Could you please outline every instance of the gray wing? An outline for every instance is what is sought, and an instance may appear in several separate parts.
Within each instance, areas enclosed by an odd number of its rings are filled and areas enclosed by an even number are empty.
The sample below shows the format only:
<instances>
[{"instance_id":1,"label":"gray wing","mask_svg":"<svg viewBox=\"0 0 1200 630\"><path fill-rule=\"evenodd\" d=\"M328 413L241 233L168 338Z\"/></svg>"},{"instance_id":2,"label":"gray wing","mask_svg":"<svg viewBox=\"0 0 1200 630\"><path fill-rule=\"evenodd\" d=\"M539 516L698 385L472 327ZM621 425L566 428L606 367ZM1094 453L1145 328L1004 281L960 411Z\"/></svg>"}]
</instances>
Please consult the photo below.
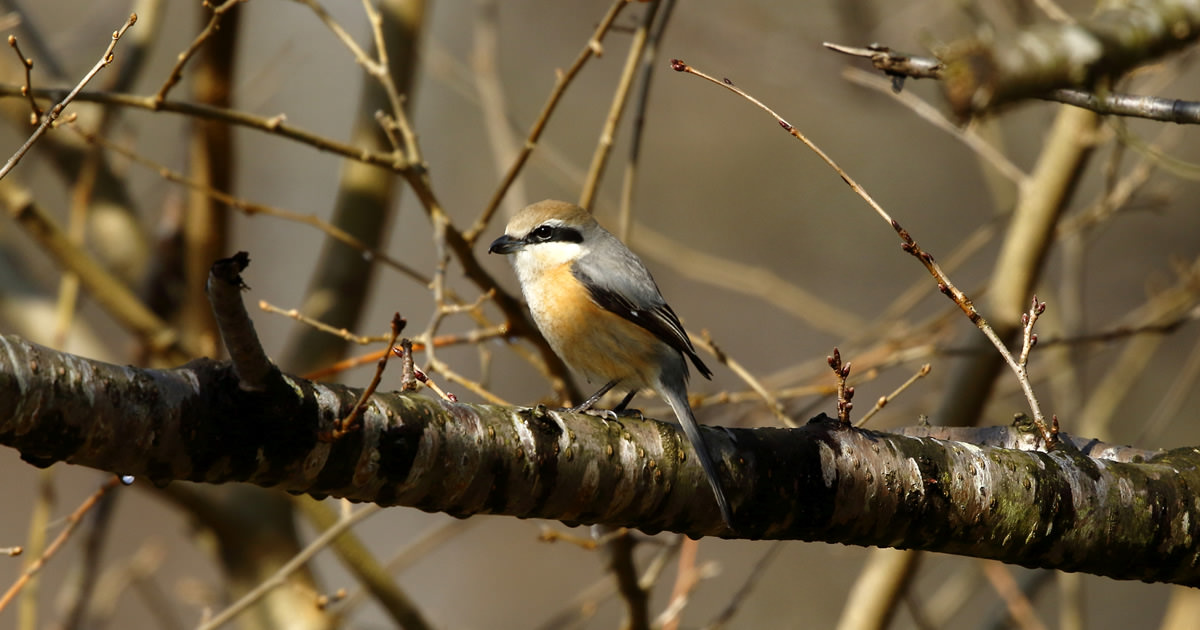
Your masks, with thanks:
<instances>
[{"instance_id":1,"label":"gray wing","mask_svg":"<svg viewBox=\"0 0 1200 630\"><path fill-rule=\"evenodd\" d=\"M639 258L610 233L603 232L592 247L593 252L598 248L608 248L605 256L583 256L572 265L572 273L588 288L593 301L600 306L646 329L663 342L687 356L704 377L711 379L712 372L700 359L675 313L665 301L651 275ZM615 278L619 285L613 284Z\"/></svg>"}]
</instances>

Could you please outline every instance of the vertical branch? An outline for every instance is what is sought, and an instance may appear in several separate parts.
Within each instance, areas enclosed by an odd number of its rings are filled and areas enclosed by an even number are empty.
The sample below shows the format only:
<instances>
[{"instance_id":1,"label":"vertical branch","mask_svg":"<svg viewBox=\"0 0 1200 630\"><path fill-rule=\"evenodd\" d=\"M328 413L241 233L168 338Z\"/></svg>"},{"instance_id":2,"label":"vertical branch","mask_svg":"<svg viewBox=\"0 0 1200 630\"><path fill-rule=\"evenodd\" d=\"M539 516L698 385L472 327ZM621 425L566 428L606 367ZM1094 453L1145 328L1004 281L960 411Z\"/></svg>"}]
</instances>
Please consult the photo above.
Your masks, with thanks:
<instances>
[{"instance_id":1,"label":"vertical branch","mask_svg":"<svg viewBox=\"0 0 1200 630\"><path fill-rule=\"evenodd\" d=\"M87 153L72 191L68 223L66 236L70 243L81 248L85 246L87 211L92 197L101 156L98 150L92 150ZM78 276L68 271L62 274L59 281L59 288L53 337L55 347L62 347L71 328L78 300L80 284Z\"/></svg>"},{"instance_id":2,"label":"vertical branch","mask_svg":"<svg viewBox=\"0 0 1200 630\"><path fill-rule=\"evenodd\" d=\"M46 538L47 528L55 502L54 482L57 468L51 467L39 471L37 497L31 511L28 536L25 551L28 555L23 567L26 571L44 554L47 542ZM39 577L35 575L29 579L18 605L17 626L18 630L35 630L39 627L37 622L38 608Z\"/></svg>"},{"instance_id":3,"label":"vertical branch","mask_svg":"<svg viewBox=\"0 0 1200 630\"><path fill-rule=\"evenodd\" d=\"M499 49L498 24L499 2L495 0L483 0L478 3L475 22L471 62L475 88L479 95L481 112L494 163L500 177L505 177L506 165L513 163L519 152L514 134L510 132L508 117L509 112L497 63L500 53ZM530 202L522 182L514 181L504 201L505 213L510 216Z\"/></svg>"},{"instance_id":4,"label":"vertical branch","mask_svg":"<svg viewBox=\"0 0 1200 630\"><path fill-rule=\"evenodd\" d=\"M620 12L631 0L615 0L600 22L592 36L582 49L572 65L564 72L560 73L543 109L531 129L520 153L512 164L481 215L462 236L468 246L474 243L486 228L508 191L530 156L566 89L588 60L595 56L601 55L603 51L602 40L612 26Z\"/></svg>"},{"instance_id":5,"label":"vertical branch","mask_svg":"<svg viewBox=\"0 0 1200 630\"><path fill-rule=\"evenodd\" d=\"M589 170L584 180L579 202L580 206L591 211L594 200L614 142L614 135L624 112L630 91L649 38L650 30L661 3L657 0L652 0L647 8L641 22L632 39L626 61L595 150Z\"/></svg>"},{"instance_id":6,"label":"vertical branch","mask_svg":"<svg viewBox=\"0 0 1200 630\"><path fill-rule=\"evenodd\" d=\"M194 190L189 193L183 226L185 295L180 313L180 331L186 338L191 339L205 356L217 356L219 334L204 290L212 262L228 254L229 207L205 194ZM225 109L231 105L234 66L242 11L240 5L231 1L223 14L213 13L211 20L221 19L220 28L213 28L203 48L199 50L198 62L193 69L193 98L197 103ZM230 190L236 159L232 144L232 132L227 124L194 117L188 141L189 178L215 190ZM201 18L209 17L210 9L203 5Z\"/></svg>"},{"instance_id":7,"label":"vertical branch","mask_svg":"<svg viewBox=\"0 0 1200 630\"><path fill-rule=\"evenodd\" d=\"M1093 137L1099 118L1094 112L1065 106L1060 109L1035 169L1023 186L1000 254L994 267L989 287L987 310L992 314L990 319L999 339L1008 342L1019 329L1021 314L1035 283L1041 274L1043 262L1052 243L1056 221L1070 201L1079 178L1091 154ZM962 425L976 420L988 400L1004 361L1000 355L987 351L988 341L973 335L967 342L971 350L950 369L951 381L935 419L935 424Z\"/></svg>"},{"instance_id":8,"label":"vertical branch","mask_svg":"<svg viewBox=\"0 0 1200 630\"><path fill-rule=\"evenodd\" d=\"M376 265L374 257L365 256L357 249L338 239L326 238L308 285L302 312L335 328L355 330L358 326ZM397 210L396 177L391 171L354 160L344 160L331 224L371 249L382 247L388 226ZM425 0L386 0L377 6L387 63L382 70L398 92L406 95L405 104L411 107L413 82L418 64L417 49L424 26ZM386 130L377 122L375 112L393 109L388 91L375 77L369 76L361 88L353 126L351 144L364 150L383 151L393 149ZM291 334L281 363L291 370L306 372L340 359L345 354L346 340L299 324ZM381 57L378 43L369 53L372 58Z\"/></svg>"},{"instance_id":9,"label":"vertical branch","mask_svg":"<svg viewBox=\"0 0 1200 630\"><path fill-rule=\"evenodd\" d=\"M629 242L632 225L632 215L633 195L640 158L644 127L649 98L652 77L657 66L658 46L675 7L675 0L662 0L662 6L644 49L634 119L632 124L630 152L623 177L617 228L619 238L625 242Z\"/></svg>"}]
</instances>

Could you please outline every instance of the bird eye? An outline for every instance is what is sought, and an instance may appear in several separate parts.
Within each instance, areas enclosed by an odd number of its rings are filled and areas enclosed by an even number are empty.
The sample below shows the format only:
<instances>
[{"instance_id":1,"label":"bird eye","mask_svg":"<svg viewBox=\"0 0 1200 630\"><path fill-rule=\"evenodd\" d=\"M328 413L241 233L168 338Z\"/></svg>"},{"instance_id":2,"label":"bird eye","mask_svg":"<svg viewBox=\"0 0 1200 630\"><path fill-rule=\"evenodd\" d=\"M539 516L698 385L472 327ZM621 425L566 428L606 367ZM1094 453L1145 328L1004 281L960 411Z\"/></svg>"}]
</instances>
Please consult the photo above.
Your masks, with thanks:
<instances>
[{"instance_id":1,"label":"bird eye","mask_svg":"<svg viewBox=\"0 0 1200 630\"><path fill-rule=\"evenodd\" d=\"M549 240L554 234L554 228L549 225L541 225L534 230L531 234L536 241L543 242Z\"/></svg>"}]
</instances>

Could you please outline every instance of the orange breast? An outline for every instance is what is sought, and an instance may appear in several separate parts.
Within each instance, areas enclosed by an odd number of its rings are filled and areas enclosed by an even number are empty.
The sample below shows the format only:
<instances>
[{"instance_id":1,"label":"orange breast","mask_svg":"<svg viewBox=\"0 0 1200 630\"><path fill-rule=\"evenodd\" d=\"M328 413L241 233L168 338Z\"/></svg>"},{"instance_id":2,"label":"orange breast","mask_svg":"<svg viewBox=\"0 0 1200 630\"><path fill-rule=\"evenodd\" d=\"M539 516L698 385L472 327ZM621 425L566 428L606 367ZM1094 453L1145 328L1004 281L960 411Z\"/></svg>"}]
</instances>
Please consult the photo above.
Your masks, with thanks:
<instances>
[{"instance_id":1,"label":"orange breast","mask_svg":"<svg viewBox=\"0 0 1200 630\"><path fill-rule=\"evenodd\" d=\"M624 380L627 386L648 387L656 380L662 353L672 350L647 330L597 305L591 298L588 291L571 273L570 264L564 264L541 274L537 282L525 288L526 297L535 322L556 353L571 367L593 382L606 382L616 379Z\"/></svg>"}]
</instances>

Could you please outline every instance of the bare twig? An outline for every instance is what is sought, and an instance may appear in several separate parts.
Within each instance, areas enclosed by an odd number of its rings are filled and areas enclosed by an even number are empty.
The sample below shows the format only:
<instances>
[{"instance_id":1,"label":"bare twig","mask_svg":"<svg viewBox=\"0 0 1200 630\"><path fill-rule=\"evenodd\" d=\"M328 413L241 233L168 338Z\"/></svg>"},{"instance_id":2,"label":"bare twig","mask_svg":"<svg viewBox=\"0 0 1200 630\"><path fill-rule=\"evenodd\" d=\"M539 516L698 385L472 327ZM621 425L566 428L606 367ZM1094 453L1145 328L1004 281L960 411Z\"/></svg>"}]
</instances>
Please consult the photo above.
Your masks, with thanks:
<instances>
[{"instance_id":1,"label":"bare twig","mask_svg":"<svg viewBox=\"0 0 1200 630\"><path fill-rule=\"evenodd\" d=\"M25 552L30 554L26 563L27 567L43 556L47 544L48 526L56 501L54 482L58 468L52 467L38 471L36 497L30 511L26 548L18 547L0 550L4 555L15 556ZM38 628L40 577L35 574L24 588L17 610L17 622L15 626L18 630L34 630Z\"/></svg>"},{"instance_id":2,"label":"bare twig","mask_svg":"<svg viewBox=\"0 0 1200 630\"><path fill-rule=\"evenodd\" d=\"M602 41L622 9L628 4L630 0L615 0L589 40L580 52L572 65L564 72L559 73L557 80L539 116L531 128L521 151L511 166L482 213L472 226L462 234L468 245L473 244L487 227L492 217L530 156L537 142L549 121L550 117L569 85L582 69L588 60L603 53Z\"/></svg>"},{"instance_id":3,"label":"bare twig","mask_svg":"<svg viewBox=\"0 0 1200 630\"><path fill-rule=\"evenodd\" d=\"M111 40L101 58L83 78L55 105L41 118L41 122L37 128L20 148L14 153L0 170L0 179L4 178L17 164L33 145L49 128L59 117L66 106L76 98L86 84L101 70L113 62L113 52L117 43L121 37L137 20L136 14L131 14L123 26L118 30L113 32ZM33 91L26 85L21 90L23 94L29 94Z\"/></svg>"},{"instance_id":4,"label":"bare twig","mask_svg":"<svg viewBox=\"0 0 1200 630\"><path fill-rule=\"evenodd\" d=\"M231 125L253 129L284 138L347 158L388 169L394 172L405 173L411 166L394 152L371 151L324 137L288 124L284 114L266 117L235 110L194 103L168 100L158 103L153 98L127 94L100 92L80 92L74 96L74 100L180 114L191 117L224 122ZM31 91L37 98L64 99L70 92L59 89L35 89ZM23 95L20 87L9 84L0 84L0 96Z\"/></svg>"},{"instance_id":5,"label":"bare twig","mask_svg":"<svg viewBox=\"0 0 1200 630\"><path fill-rule=\"evenodd\" d=\"M355 335L345 328L335 328L320 321L304 315L297 309L284 309L260 300L258 304L260 310L270 313L287 317L321 331L359 345L366 345L374 343L387 342L391 334L372 336ZM355 365L377 361L384 351L378 351L359 358L363 361ZM305 378L314 378L309 375Z\"/></svg>"},{"instance_id":6,"label":"bare twig","mask_svg":"<svg viewBox=\"0 0 1200 630\"><path fill-rule=\"evenodd\" d=\"M387 72L387 56L381 49L378 61L368 58L359 46L313 0L301 0L318 14L351 51L357 62L379 80L394 108L385 127L395 125L394 131L400 134L404 150L392 150L392 157L398 168L403 164L402 174L423 207L434 228L435 247L444 248L439 258L444 268L448 254L452 253L464 269L465 275L485 293L497 288L497 284L475 257L470 240L452 223L433 190L430 176L426 169L417 138L402 107L402 100ZM537 347L542 360L539 366L560 393L577 395L577 388L566 378L567 368L540 337L530 334L533 328L519 302L506 292L496 290L495 303L510 321L516 323L514 333L528 336ZM378 47L382 48L383 37L381 17L368 2L363 2ZM450 296L449 290L439 289L439 273L435 273L430 283L434 287L435 295L441 290ZM473 382L455 375L455 380L469 387L479 387ZM430 367L445 367L432 356L429 362ZM441 314L435 314L435 323Z\"/></svg>"},{"instance_id":7,"label":"bare twig","mask_svg":"<svg viewBox=\"0 0 1200 630\"><path fill-rule=\"evenodd\" d=\"M470 60L470 71L492 157L492 165L499 177L504 178L507 168L519 153L516 134L510 123L510 113L498 67L500 58L499 15L500 2L496 0L483 0L476 3L476 8L473 32L473 44ZM523 182L515 179L503 203L505 215L510 216L530 202Z\"/></svg>"},{"instance_id":8,"label":"bare twig","mask_svg":"<svg viewBox=\"0 0 1200 630\"><path fill-rule=\"evenodd\" d=\"M674 0L658 0L662 5L644 48L639 86L631 132L629 159L626 162L619 205L617 232L620 239L625 242L629 242L632 225L633 196L640 158L644 127L653 75L657 67L658 49L667 25L670 21L676 4Z\"/></svg>"},{"instance_id":9,"label":"bare twig","mask_svg":"<svg viewBox=\"0 0 1200 630\"><path fill-rule=\"evenodd\" d=\"M457 402L457 398L453 393L448 393L441 388L422 370L414 366L413 371L413 375L416 380L431 389L440 397L444 400L450 402ZM497 404L507 405L509 403L501 402Z\"/></svg>"},{"instance_id":10,"label":"bare twig","mask_svg":"<svg viewBox=\"0 0 1200 630\"><path fill-rule=\"evenodd\" d=\"M982 138L971 126L963 127L950 121L936 108L909 91L888 90L884 85L886 81L861 69L855 68L848 68L843 71L843 77L855 84L879 91L888 91L891 97L907 107L932 125L959 140L976 153L999 173L1014 184L1022 185L1029 176L1025 172L991 144Z\"/></svg>"},{"instance_id":11,"label":"bare twig","mask_svg":"<svg viewBox=\"0 0 1200 630\"><path fill-rule=\"evenodd\" d=\"M1024 373L1003 341L988 322L976 309L971 299L953 284L931 255L923 250L908 232L879 205L855 180L803 134L769 107L736 86L729 80L720 81L688 65L680 59L671 61L673 70L694 75L725 88L746 99L773 117L783 129L803 143L823 160L857 194L883 219L887 222L902 240L902 249L919 260L937 283L940 291L952 300L995 347L1020 381L1034 416L1034 421L1046 442L1047 447L1052 448L1058 442L1041 412L1040 406Z\"/></svg>"},{"instance_id":12,"label":"bare twig","mask_svg":"<svg viewBox=\"0 0 1200 630\"><path fill-rule=\"evenodd\" d=\"M178 54L176 62L163 84L151 101L159 106L165 101L168 91L181 80L183 68L209 38L214 36L225 13L244 0L227 0L222 4L214 8L209 21L201 32L184 51Z\"/></svg>"},{"instance_id":13,"label":"bare twig","mask_svg":"<svg viewBox=\"0 0 1200 630\"><path fill-rule=\"evenodd\" d=\"M614 582L609 576L604 575L590 585L580 590L555 613L544 622L534 627L544 630L558 629L577 626L579 621L593 616L598 605L614 596L616 589ZM658 554L653 558L639 580L641 587L649 591L658 581L670 560L681 548L681 536L675 536L659 550Z\"/></svg>"},{"instance_id":14,"label":"bare twig","mask_svg":"<svg viewBox=\"0 0 1200 630\"><path fill-rule=\"evenodd\" d=\"M0 612L4 609L29 581L32 577L36 575L64 544L82 521L85 514L97 504L104 495L122 482L119 477L112 477L78 506L67 519L67 525L37 560L30 564L9 589L0 598Z\"/></svg>"},{"instance_id":15,"label":"bare twig","mask_svg":"<svg viewBox=\"0 0 1200 630\"><path fill-rule=\"evenodd\" d=\"M0 202L8 208L9 215L37 240L44 250L61 266L77 275L83 287L114 317L142 339L152 351L163 353L168 360L174 363L182 363L199 355L189 344L180 340L177 332L146 307L126 285L111 274L82 248L75 247L45 210L35 203L30 192L9 181L0 183Z\"/></svg>"},{"instance_id":16,"label":"bare twig","mask_svg":"<svg viewBox=\"0 0 1200 630\"><path fill-rule=\"evenodd\" d=\"M776 541L769 546L747 574L745 579L739 588L731 595L727 604L706 628L706 630L719 630L726 626L745 602L752 591L766 574L767 569L779 556L783 548L783 541Z\"/></svg>"},{"instance_id":17,"label":"bare twig","mask_svg":"<svg viewBox=\"0 0 1200 630\"><path fill-rule=\"evenodd\" d=\"M406 324L405 319L401 317L399 313L395 313L391 321L391 332L387 349L378 361L376 370L369 384L361 393L349 415L334 422L333 428L329 432L318 436L324 441L336 441L348 433L358 428L358 420L370 396L374 394L380 383L388 361L396 344L397 339Z\"/></svg>"},{"instance_id":18,"label":"bare twig","mask_svg":"<svg viewBox=\"0 0 1200 630\"><path fill-rule=\"evenodd\" d=\"M37 124L44 112L39 106L33 96L32 91L32 81L31 74L33 67L33 59L24 56L19 46L17 38L11 34L8 38L8 43L12 47L24 69L25 81L22 87L22 93L28 98L32 112L30 120L32 124Z\"/></svg>"},{"instance_id":19,"label":"bare twig","mask_svg":"<svg viewBox=\"0 0 1200 630\"><path fill-rule=\"evenodd\" d=\"M471 527L480 523L480 519L451 519L445 522L435 524L416 536L408 539L404 546L386 562L384 568L391 574L401 573L457 537ZM367 593L364 588L351 593L336 609L335 614L344 616L347 611L363 602Z\"/></svg>"},{"instance_id":20,"label":"bare twig","mask_svg":"<svg viewBox=\"0 0 1200 630\"><path fill-rule=\"evenodd\" d=\"M364 11L372 28L377 58L372 60L336 20L315 0L298 0L309 7L349 50L358 64L379 83L387 97L391 111L382 125L392 142L395 156L410 164L421 165L422 161L415 135L403 106L403 100L390 71L382 17L369 0L363 0ZM392 132L399 132L400 138L395 137Z\"/></svg>"},{"instance_id":21,"label":"bare twig","mask_svg":"<svg viewBox=\"0 0 1200 630\"><path fill-rule=\"evenodd\" d=\"M340 535L367 517L376 513L382 509L377 504L369 504L348 515L344 516L334 525L328 528L302 551L282 566L271 576L264 580L248 593L220 613L199 626L196 630L216 630L246 610L272 590L284 584L287 577L302 567L316 554L327 547Z\"/></svg>"},{"instance_id":22,"label":"bare twig","mask_svg":"<svg viewBox=\"0 0 1200 630\"><path fill-rule=\"evenodd\" d=\"M892 392L886 396L880 397L875 406L865 414L855 425L857 427L862 427L877 413L885 407L889 402L897 397L918 380L928 375L932 369L931 364L926 363L915 373L901 385Z\"/></svg>"},{"instance_id":23,"label":"bare twig","mask_svg":"<svg viewBox=\"0 0 1200 630\"><path fill-rule=\"evenodd\" d=\"M511 333L506 325L500 325L484 329L473 330L466 333L437 335L433 340L433 345L438 348L461 345L473 345L485 340L506 337ZM342 360L322 368L305 373L304 378L318 380L370 363L378 361L383 351L382 350ZM343 330L333 330L298 314L294 308L282 314L303 322L318 326L332 334L344 337L352 342L365 344L386 341L386 337L360 337ZM423 352L427 347L425 343L413 342L412 347L415 352Z\"/></svg>"},{"instance_id":24,"label":"bare twig","mask_svg":"<svg viewBox=\"0 0 1200 630\"><path fill-rule=\"evenodd\" d=\"M182 174L153 161L132 150L91 133L77 128L78 133L90 142L96 143L156 172L163 178L204 194L249 216L260 214L314 227L334 239L392 268L423 286L432 282L428 276L384 252L369 246L348 232L312 214L303 214L277 207L253 202L213 188L205 183L195 181Z\"/></svg>"},{"instance_id":25,"label":"bare twig","mask_svg":"<svg viewBox=\"0 0 1200 630\"><path fill-rule=\"evenodd\" d=\"M1023 630L1046 630L1046 626L1039 619L1031 601L1022 591L1016 580L1003 564L993 561L982 561L983 573L992 585L997 594L1002 598L1013 621L1017 627Z\"/></svg>"},{"instance_id":26,"label":"bare twig","mask_svg":"<svg viewBox=\"0 0 1200 630\"><path fill-rule=\"evenodd\" d=\"M1036 295L1032 299L1032 304L1028 312L1022 314L1023 340L1021 350L1017 363L1024 370L1027 366L1029 353L1034 345L1037 343L1037 336L1033 331L1036 322L1038 318L1045 310L1046 306L1045 302L1039 302Z\"/></svg>"},{"instance_id":27,"label":"bare twig","mask_svg":"<svg viewBox=\"0 0 1200 630\"><path fill-rule=\"evenodd\" d=\"M630 244L647 256L669 265L683 276L737 293L754 297L783 311L817 329L839 337L851 337L861 332L867 323L856 314L833 304L782 275L760 265L753 265L724 258L688 244L638 222Z\"/></svg>"},{"instance_id":28,"label":"bare twig","mask_svg":"<svg viewBox=\"0 0 1200 630\"><path fill-rule=\"evenodd\" d=\"M599 137L588 173L584 180L579 203L580 207L591 210L613 145L616 131L624 112L635 76L648 42L650 30L661 3L657 0L649 3L631 41L624 68L613 95L611 104Z\"/></svg>"},{"instance_id":29,"label":"bare twig","mask_svg":"<svg viewBox=\"0 0 1200 630\"><path fill-rule=\"evenodd\" d=\"M838 419L842 424L847 426L851 425L850 413L853 408L852 398L855 392L854 388L847 385L847 380L851 370L851 362L842 363L839 350L835 347L832 354L827 357L827 363L834 373L837 384L837 407Z\"/></svg>"},{"instance_id":30,"label":"bare twig","mask_svg":"<svg viewBox=\"0 0 1200 630\"><path fill-rule=\"evenodd\" d=\"M626 528L601 528L605 529L615 529L613 536L606 536L609 540L603 546L607 559L608 568L617 584L617 590L626 608L626 619L622 627L628 630L649 630L649 595L640 583L634 558L634 554L638 541L635 534Z\"/></svg>"},{"instance_id":31,"label":"bare twig","mask_svg":"<svg viewBox=\"0 0 1200 630\"><path fill-rule=\"evenodd\" d=\"M413 345L411 340L407 339L402 339L399 349L391 350L396 353L401 360L400 390L405 392L418 390L418 386L415 374L416 369L413 354Z\"/></svg>"},{"instance_id":32,"label":"bare twig","mask_svg":"<svg viewBox=\"0 0 1200 630\"><path fill-rule=\"evenodd\" d=\"M708 351L716 357L717 361L727 366L740 378L764 401L771 412L785 426L794 427L798 425L783 411L783 407L776 396L756 377L739 362L728 355L713 341L709 332L705 330L700 338L691 337L696 346Z\"/></svg>"},{"instance_id":33,"label":"bare twig","mask_svg":"<svg viewBox=\"0 0 1200 630\"><path fill-rule=\"evenodd\" d=\"M430 625L421 609L408 593L389 575L386 568L356 532L348 531L332 541L331 548L339 557L346 568L371 595L376 604L389 614L396 626L408 630L429 630ZM319 530L328 529L337 523L338 515L326 501L319 501L307 496L292 497L292 504ZM348 595L345 589L340 589L332 597L323 595L318 604L323 610L346 599ZM346 507L349 502L340 502L342 507Z\"/></svg>"},{"instance_id":34,"label":"bare twig","mask_svg":"<svg viewBox=\"0 0 1200 630\"><path fill-rule=\"evenodd\" d=\"M666 607L654 621L654 626L663 628L663 630L678 630L682 613L693 593L703 580L714 577L719 574L719 566L714 562L696 563L699 540L688 539L681 542L679 566L671 596Z\"/></svg>"}]
</instances>

